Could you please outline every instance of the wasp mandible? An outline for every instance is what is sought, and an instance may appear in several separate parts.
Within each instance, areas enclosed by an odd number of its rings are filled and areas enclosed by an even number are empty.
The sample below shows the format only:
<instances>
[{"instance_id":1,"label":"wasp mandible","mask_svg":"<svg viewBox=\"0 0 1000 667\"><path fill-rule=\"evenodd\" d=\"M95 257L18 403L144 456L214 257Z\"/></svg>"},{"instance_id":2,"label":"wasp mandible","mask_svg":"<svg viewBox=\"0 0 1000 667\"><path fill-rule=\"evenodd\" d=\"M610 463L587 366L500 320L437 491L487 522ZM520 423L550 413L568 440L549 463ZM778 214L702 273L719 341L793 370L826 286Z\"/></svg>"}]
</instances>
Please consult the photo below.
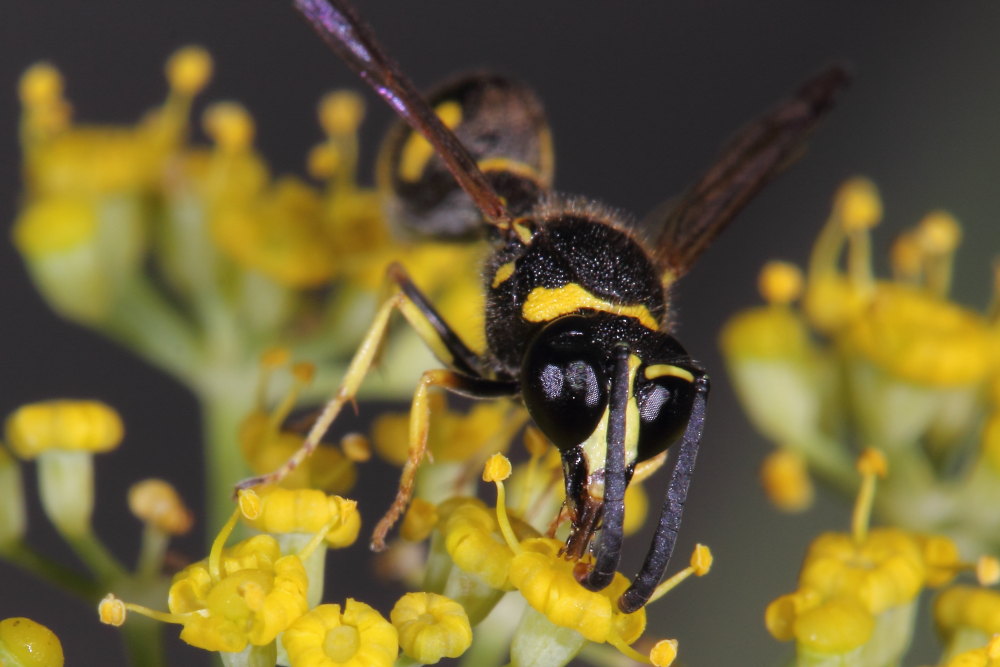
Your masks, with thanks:
<instances>
[{"instance_id":1,"label":"wasp mandible","mask_svg":"<svg viewBox=\"0 0 1000 667\"><path fill-rule=\"evenodd\" d=\"M400 311L446 368L423 372L412 401L409 452L395 501L376 528L371 545L378 550L411 498L416 471L426 454L430 389L439 388L474 399L513 398L521 400L534 422L561 452L566 492L564 511L572 526L563 553L578 560L592 547L594 566L578 575L582 585L596 591L609 585L620 561L623 539L624 494L638 464L664 454L673 443L679 443L659 521L643 565L617 603L626 614L644 606L664 574L674 546L704 426L709 376L672 335L668 293L715 237L770 179L801 153L805 141L848 78L835 66L807 81L796 94L737 133L712 167L683 195L661 223L655 239L648 243L619 215L593 200L551 191L552 151L549 129L540 103L528 87L500 75L476 74L453 81L424 98L379 45L372 31L345 0L292 0L332 50L349 65L408 123L391 132L380 165L380 181L393 192L393 216L419 231L460 239L485 233L493 247L483 271L486 295L486 352L478 355L456 334L398 264L387 271L395 290L378 310L334 397L326 404L300 451L277 472L240 483L244 487L279 480L312 452L345 403L351 402L373 362L393 311ZM410 149L418 135L431 144L432 152Z\"/></svg>"}]
</instances>

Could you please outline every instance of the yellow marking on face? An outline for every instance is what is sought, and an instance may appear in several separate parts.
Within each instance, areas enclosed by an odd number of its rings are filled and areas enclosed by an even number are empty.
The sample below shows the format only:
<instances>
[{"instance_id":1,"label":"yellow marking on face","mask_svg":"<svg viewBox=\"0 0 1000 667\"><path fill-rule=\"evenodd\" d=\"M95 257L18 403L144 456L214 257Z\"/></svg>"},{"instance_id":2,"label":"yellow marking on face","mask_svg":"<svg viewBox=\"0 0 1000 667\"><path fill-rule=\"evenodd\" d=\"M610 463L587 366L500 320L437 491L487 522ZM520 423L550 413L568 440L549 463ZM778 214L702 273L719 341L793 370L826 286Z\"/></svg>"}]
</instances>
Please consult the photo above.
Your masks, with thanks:
<instances>
[{"instance_id":1,"label":"yellow marking on face","mask_svg":"<svg viewBox=\"0 0 1000 667\"><path fill-rule=\"evenodd\" d=\"M529 164L503 157L491 157L478 161L477 165L482 172L499 171L508 172L528 179L537 182L541 180L540 175L536 169Z\"/></svg>"},{"instance_id":2,"label":"yellow marking on face","mask_svg":"<svg viewBox=\"0 0 1000 667\"><path fill-rule=\"evenodd\" d=\"M555 288L536 287L529 294L522 308L522 315L525 320L532 322L546 322L581 309L589 309L637 319L643 326L657 331L659 324L645 305L628 305L616 304L595 296L576 283L569 283L561 287Z\"/></svg>"},{"instance_id":3,"label":"yellow marking on face","mask_svg":"<svg viewBox=\"0 0 1000 667\"><path fill-rule=\"evenodd\" d=\"M413 131L405 143L400 153L399 174L400 179L406 182L415 182L419 180L428 162L434 154L434 148L419 132ZM435 112L445 126L452 130L462 122L462 107L457 101L444 101L435 108Z\"/></svg>"},{"instance_id":4,"label":"yellow marking on face","mask_svg":"<svg viewBox=\"0 0 1000 667\"><path fill-rule=\"evenodd\" d=\"M587 490L590 496L598 499L603 498L604 486L604 475L594 476L594 472L605 470L607 458L607 432L610 414L610 409L606 408L602 417L596 428L582 445L584 456L587 462L588 478ZM626 467L632 464L637 458L640 415L634 392L634 382L637 369L642 362L636 355L630 355L628 381L629 391L626 409L625 438L624 446Z\"/></svg>"},{"instance_id":5,"label":"yellow marking on face","mask_svg":"<svg viewBox=\"0 0 1000 667\"><path fill-rule=\"evenodd\" d=\"M515 262L511 261L500 266L495 273L491 285L491 287L495 289L505 281L513 274L515 267Z\"/></svg>"},{"instance_id":6,"label":"yellow marking on face","mask_svg":"<svg viewBox=\"0 0 1000 667\"><path fill-rule=\"evenodd\" d=\"M695 378L691 372L683 368L667 364L657 364L646 367L644 374L646 379L651 380L661 377L676 377L687 381L693 383Z\"/></svg>"}]
</instances>

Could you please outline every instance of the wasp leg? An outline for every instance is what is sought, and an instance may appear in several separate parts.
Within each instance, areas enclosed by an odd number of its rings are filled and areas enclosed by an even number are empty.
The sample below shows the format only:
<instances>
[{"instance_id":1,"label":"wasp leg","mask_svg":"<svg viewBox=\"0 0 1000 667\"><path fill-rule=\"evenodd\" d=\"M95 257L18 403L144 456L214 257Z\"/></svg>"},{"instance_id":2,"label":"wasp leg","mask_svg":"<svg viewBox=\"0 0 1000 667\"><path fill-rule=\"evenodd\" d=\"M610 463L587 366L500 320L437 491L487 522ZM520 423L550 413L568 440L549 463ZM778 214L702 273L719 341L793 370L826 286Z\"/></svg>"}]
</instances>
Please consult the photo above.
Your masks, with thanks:
<instances>
[{"instance_id":1,"label":"wasp leg","mask_svg":"<svg viewBox=\"0 0 1000 667\"><path fill-rule=\"evenodd\" d=\"M394 283L393 292L381 305L349 365L338 391L325 405L309 431L301 447L281 466L272 472L241 481L236 486L236 490L279 482L311 455L345 404L353 401L363 380L374 363L387 329L393 310L398 309L436 355L445 363L478 379L481 374L478 369L479 363L476 356L447 325L426 299L412 283L402 267L395 264L388 269L388 278Z\"/></svg>"},{"instance_id":2,"label":"wasp leg","mask_svg":"<svg viewBox=\"0 0 1000 667\"><path fill-rule=\"evenodd\" d=\"M677 459L674 464L662 512L648 553L641 568L630 587L619 597L618 606L625 613L631 613L641 608L647 603L661 579L670 560L680 526L685 502L693 472L704 425L709 384L708 375L698 374L695 379L695 395L689 420L680 444Z\"/></svg>"},{"instance_id":3,"label":"wasp leg","mask_svg":"<svg viewBox=\"0 0 1000 667\"><path fill-rule=\"evenodd\" d=\"M373 551L384 551L386 536L405 510L411 500L417 471L427 453L427 443L431 412L428 392L433 387L439 387L466 397L480 399L507 397L516 395L520 388L517 382L500 381L464 375L449 370L439 369L424 372L414 394L410 414L408 455L402 471L396 497L389 509L376 526L370 544Z\"/></svg>"},{"instance_id":4,"label":"wasp leg","mask_svg":"<svg viewBox=\"0 0 1000 667\"><path fill-rule=\"evenodd\" d=\"M581 582L588 589L596 591L606 588L612 581L620 560L623 541L624 496L627 483L625 460L626 414L630 391L629 349L621 345L616 351L615 362L609 399L609 412L607 432L607 448L603 497L602 524L594 566Z\"/></svg>"},{"instance_id":5,"label":"wasp leg","mask_svg":"<svg viewBox=\"0 0 1000 667\"><path fill-rule=\"evenodd\" d=\"M402 265L393 262L386 271L389 278L399 286L408 301L401 306L401 311L439 359L460 373L477 377L483 377L484 373L481 357L471 350L450 327L420 290L415 286Z\"/></svg>"}]
</instances>

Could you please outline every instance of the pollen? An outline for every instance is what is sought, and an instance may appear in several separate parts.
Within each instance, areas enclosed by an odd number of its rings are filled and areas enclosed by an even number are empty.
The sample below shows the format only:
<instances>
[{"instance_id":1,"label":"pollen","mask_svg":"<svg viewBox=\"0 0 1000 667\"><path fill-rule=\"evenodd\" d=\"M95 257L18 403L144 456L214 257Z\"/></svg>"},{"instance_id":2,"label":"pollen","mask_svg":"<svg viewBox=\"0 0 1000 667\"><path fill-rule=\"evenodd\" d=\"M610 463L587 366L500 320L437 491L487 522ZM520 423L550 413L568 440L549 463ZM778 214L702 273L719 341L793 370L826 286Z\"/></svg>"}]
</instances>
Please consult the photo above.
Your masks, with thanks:
<instances>
[{"instance_id":1,"label":"pollen","mask_svg":"<svg viewBox=\"0 0 1000 667\"><path fill-rule=\"evenodd\" d=\"M158 479L148 479L131 486L128 493L128 503L130 511L139 519L153 526L158 530L169 535L182 535L189 531L193 523L193 515L185 505L174 487L166 481Z\"/></svg>"},{"instance_id":2,"label":"pollen","mask_svg":"<svg viewBox=\"0 0 1000 667\"><path fill-rule=\"evenodd\" d=\"M866 178L856 177L844 183L836 193L834 205L834 215L840 222L845 230L858 230L871 228L881 220L883 213L882 202L877 189L873 182Z\"/></svg>"},{"instance_id":3,"label":"pollen","mask_svg":"<svg viewBox=\"0 0 1000 667\"><path fill-rule=\"evenodd\" d=\"M214 104L207 108L203 116L203 126L205 131L223 152L234 153L247 150L252 145L254 134L254 124L252 118L245 108L235 103L229 102L221 102Z\"/></svg>"},{"instance_id":4,"label":"pollen","mask_svg":"<svg viewBox=\"0 0 1000 667\"><path fill-rule=\"evenodd\" d=\"M482 475L483 481L490 483L505 480L510 476L512 470L510 462L506 457L501 454L494 454L487 462Z\"/></svg>"},{"instance_id":5,"label":"pollen","mask_svg":"<svg viewBox=\"0 0 1000 667\"><path fill-rule=\"evenodd\" d=\"M203 48L199 46L187 46L177 51L171 55L166 64L166 74L168 82L171 88L182 95L193 96L202 90L207 84L211 77L213 64L210 54Z\"/></svg>"},{"instance_id":6,"label":"pollen","mask_svg":"<svg viewBox=\"0 0 1000 667\"><path fill-rule=\"evenodd\" d=\"M19 95L21 103L28 107L38 107L50 104L61 99L64 87L64 81L58 69L45 61L31 66L22 74L19 87Z\"/></svg>"},{"instance_id":7,"label":"pollen","mask_svg":"<svg viewBox=\"0 0 1000 667\"><path fill-rule=\"evenodd\" d=\"M760 478L765 492L769 500L779 509L786 512L801 512L811 506L814 496L814 488L804 456L783 448L774 451L767 456L761 468Z\"/></svg>"},{"instance_id":8,"label":"pollen","mask_svg":"<svg viewBox=\"0 0 1000 667\"><path fill-rule=\"evenodd\" d=\"M101 601L98 608L100 621L105 624L119 627L123 625L127 616L127 609L125 603L110 592Z\"/></svg>"},{"instance_id":9,"label":"pollen","mask_svg":"<svg viewBox=\"0 0 1000 667\"><path fill-rule=\"evenodd\" d=\"M772 304L783 305L789 304L801 295L803 288L803 276L801 271L796 265L786 262L772 261L767 263L761 271L758 284L758 288L765 301Z\"/></svg>"},{"instance_id":10,"label":"pollen","mask_svg":"<svg viewBox=\"0 0 1000 667\"><path fill-rule=\"evenodd\" d=\"M665 639L657 642L649 654L649 661L656 667L669 667L675 661L678 654L679 642L675 639Z\"/></svg>"},{"instance_id":11,"label":"pollen","mask_svg":"<svg viewBox=\"0 0 1000 667\"><path fill-rule=\"evenodd\" d=\"M343 136L355 133L362 122L365 112L364 98L354 91L344 90L331 92L323 96L319 104L318 113L319 122L324 131L330 136Z\"/></svg>"},{"instance_id":12,"label":"pollen","mask_svg":"<svg viewBox=\"0 0 1000 667\"><path fill-rule=\"evenodd\" d=\"M921 220L917 227L916 238L922 250L929 255L940 255L954 252L961 240L961 228L957 220L949 213L945 211L935 211L930 213Z\"/></svg>"}]
</instances>

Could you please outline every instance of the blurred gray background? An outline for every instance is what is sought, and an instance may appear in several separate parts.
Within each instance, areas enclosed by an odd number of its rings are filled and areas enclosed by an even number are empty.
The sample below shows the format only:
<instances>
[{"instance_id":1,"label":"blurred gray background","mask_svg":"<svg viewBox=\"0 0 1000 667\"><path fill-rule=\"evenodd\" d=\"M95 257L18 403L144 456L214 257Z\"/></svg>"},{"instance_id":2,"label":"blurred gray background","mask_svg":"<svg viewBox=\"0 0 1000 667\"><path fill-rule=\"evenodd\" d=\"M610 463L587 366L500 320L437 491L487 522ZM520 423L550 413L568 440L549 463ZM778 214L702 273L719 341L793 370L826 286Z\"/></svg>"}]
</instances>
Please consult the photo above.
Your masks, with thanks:
<instances>
[{"instance_id":1,"label":"blurred gray background","mask_svg":"<svg viewBox=\"0 0 1000 667\"><path fill-rule=\"evenodd\" d=\"M803 263L837 185L850 174L866 174L881 187L888 221L877 231L876 250L883 252L894 233L935 207L949 208L966 226L954 287L959 299L980 308L989 299L990 260L1000 244L1000 128L1000 4L986 0L959 2L777 1L695 0L651 2L358 0L360 10L404 69L422 88L465 68L491 67L523 77L541 93L555 131L558 189L592 196L640 215L690 183L734 129L791 91L805 77L832 61L848 63L856 80L816 137L806 158L765 191L705 256L676 292L679 338L714 374L710 416L675 567L698 540L713 547L717 564L710 576L682 586L650 610L650 634L681 638L683 665L778 664L790 649L771 640L762 626L766 602L792 589L805 544L819 530L848 527L848 504L828 497L805 516L780 516L764 502L755 474L768 445L753 433L734 402L717 349L717 332L728 314L756 301L755 277L762 262L776 256ZM176 47L189 43L205 44L216 58L216 76L199 101L233 99L246 104L258 122L258 146L277 172L304 172L304 154L321 136L313 114L319 95L331 88L360 85L284 2L276 0L52 1L5 0L0 7L0 217L8 226L19 204L16 80L29 63L48 58L63 71L79 121L130 122L163 98L162 63ZM6 236L0 243L0 281L5 324L0 331L0 415L27 401L63 396L99 397L122 410L128 432L125 447L98 462L100 531L126 560L134 557L139 527L123 506L128 483L155 474L179 483L199 506L196 404L182 388L108 342L55 317L34 292ZM121 664L117 631L97 626L94 611L0 562L0 618L24 614L48 625L62 637L69 664ZM364 173L391 114L369 94ZM68 561L72 561L35 510L30 538ZM389 496L392 482L373 468L362 481ZM200 652L174 646L171 662L191 662ZM196 536L176 545L191 557L203 554ZM381 600L360 588L326 593L333 600L352 594ZM935 653L917 650L905 664L932 663ZM628 544L634 563L647 546L636 538ZM361 546L347 562L367 568ZM934 644L927 618L922 642Z\"/></svg>"}]
</instances>

